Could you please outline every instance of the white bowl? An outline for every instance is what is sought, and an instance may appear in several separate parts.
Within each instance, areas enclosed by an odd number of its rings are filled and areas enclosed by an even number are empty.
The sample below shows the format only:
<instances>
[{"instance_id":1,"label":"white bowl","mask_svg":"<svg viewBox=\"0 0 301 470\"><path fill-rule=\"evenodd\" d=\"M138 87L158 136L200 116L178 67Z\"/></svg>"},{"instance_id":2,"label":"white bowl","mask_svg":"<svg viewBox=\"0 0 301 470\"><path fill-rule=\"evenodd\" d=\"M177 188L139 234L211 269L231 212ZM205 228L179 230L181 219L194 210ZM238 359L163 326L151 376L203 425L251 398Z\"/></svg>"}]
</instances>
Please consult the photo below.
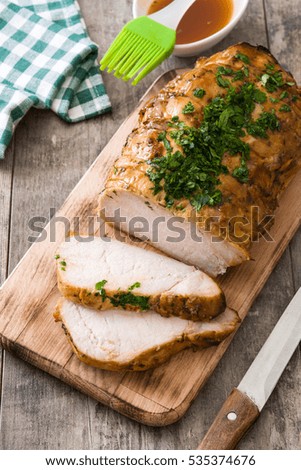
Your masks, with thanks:
<instances>
[{"instance_id":1,"label":"white bowl","mask_svg":"<svg viewBox=\"0 0 301 470\"><path fill-rule=\"evenodd\" d=\"M223 28L214 34L208 37L192 43L186 44L176 45L174 49L173 54L180 57L185 57L194 56L212 47L226 37L236 25L239 21L243 15L247 7L249 0L233 0L233 12L232 17L229 23ZM133 0L133 14L134 18L146 15L149 7L153 0Z\"/></svg>"}]
</instances>

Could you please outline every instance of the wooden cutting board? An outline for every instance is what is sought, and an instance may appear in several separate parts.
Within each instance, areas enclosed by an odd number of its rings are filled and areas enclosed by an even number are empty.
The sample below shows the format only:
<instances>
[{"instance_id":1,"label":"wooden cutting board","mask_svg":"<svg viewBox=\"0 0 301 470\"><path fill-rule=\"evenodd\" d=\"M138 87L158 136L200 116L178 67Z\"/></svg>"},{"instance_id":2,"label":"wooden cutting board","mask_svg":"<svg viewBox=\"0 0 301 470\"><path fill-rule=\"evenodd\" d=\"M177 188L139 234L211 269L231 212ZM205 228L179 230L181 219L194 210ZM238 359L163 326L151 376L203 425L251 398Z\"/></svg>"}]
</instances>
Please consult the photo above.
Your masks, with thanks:
<instances>
[{"instance_id":1,"label":"wooden cutting board","mask_svg":"<svg viewBox=\"0 0 301 470\"><path fill-rule=\"evenodd\" d=\"M4 348L125 415L145 424L159 426L170 424L181 418L216 366L232 340L233 334L218 346L195 352L188 350L178 354L161 367L147 372L121 373L98 370L81 363L71 351L60 324L54 322L52 314L59 297L56 282L54 255L58 246L70 230L95 233L102 223L97 217L98 196L104 186L107 174L114 160L118 157L127 136L136 125L139 110L151 96L155 94L171 79L176 75L177 71L170 71L158 79L143 98L140 107L133 112L120 128L70 195L61 209L42 233L39 241L32 246L0 290L0 342ZM263 239L253 244L251 261L228 271L221 281L229 306L237 310L242 321L300 224L301 206L300 190L301 184L301 172L299 172L281 199L271 234L274 241L268 242ZM100 231L105 231L102 225Z\"/></svg>"}]
</instances>

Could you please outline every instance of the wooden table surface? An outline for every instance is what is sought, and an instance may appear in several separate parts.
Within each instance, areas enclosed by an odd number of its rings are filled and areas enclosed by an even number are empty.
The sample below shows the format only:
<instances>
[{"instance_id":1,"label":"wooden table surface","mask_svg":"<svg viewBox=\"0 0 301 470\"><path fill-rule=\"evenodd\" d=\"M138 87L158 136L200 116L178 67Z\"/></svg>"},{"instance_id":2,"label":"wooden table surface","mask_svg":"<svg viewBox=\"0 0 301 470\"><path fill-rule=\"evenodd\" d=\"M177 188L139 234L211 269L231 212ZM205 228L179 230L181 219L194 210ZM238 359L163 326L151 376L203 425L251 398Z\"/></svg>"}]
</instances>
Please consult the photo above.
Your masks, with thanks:
<instances>
[{"instance_id":1,"label":"wooden table surface","mask_svg":"<svg viewBox=\"0 0 301 470\"><path fill-rule=\"evenodd\" d=\"M219 365L185 416L176 424L163 428L151 428L138 424L85 396L56 379L5 352L0 352L1 372L1 449L195 449L231 389L238 384L288 303L301 283L301 230L286 251ZM58 209L75 185L122 122L135 107L143 93L159 74L171 68L191 66L195 58L183 59L172 57L134 88L104 73L104 78L113 108L112 113L78 124L66 124L50 111L32 110L19 125L4 161L0 161L0 279L2 283L29 247L31 231L27 224L32 216L41 216L41 224L50 217L50 210ZM301 84L300 46L301 40L299 0L251 0L247 12L243 19L227 38L206 54L222 49L241 40L266 45L280 62L292 72ZM301 361L299 348L295 353L256 424L240 443L239 449L301 449L300 425L301 415ZM131 18L131 0L79 0L90 35L100 46L100 55L104 52L123 25Z\"/></svg>"}]
</instances>

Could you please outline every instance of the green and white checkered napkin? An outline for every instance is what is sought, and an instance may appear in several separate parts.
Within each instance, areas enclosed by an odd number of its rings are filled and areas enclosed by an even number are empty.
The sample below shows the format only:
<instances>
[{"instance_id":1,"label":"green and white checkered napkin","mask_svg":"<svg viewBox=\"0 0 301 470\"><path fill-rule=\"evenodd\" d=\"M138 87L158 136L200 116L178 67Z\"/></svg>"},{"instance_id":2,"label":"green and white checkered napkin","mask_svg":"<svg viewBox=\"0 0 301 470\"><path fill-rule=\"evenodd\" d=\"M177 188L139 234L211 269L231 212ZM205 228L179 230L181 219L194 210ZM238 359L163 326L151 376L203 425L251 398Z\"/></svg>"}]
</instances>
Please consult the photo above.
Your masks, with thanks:
<instances>
[{"instance_id":1,"label":"green and white checkered napkin","mask_svg":"<svg viewBox=\"0 0 301 470\"><path fill-rule=\"evenodd\" d=\"M110 103L104 87L97 62L98 47L89 38L77 2L73 0L16 0L12 2L0 0L0 158L4 158L4 152L10 141L16 125L31 107L51 109L67 122L75 122L98 115L110 110Z\"/></svg>"}]
</instances>

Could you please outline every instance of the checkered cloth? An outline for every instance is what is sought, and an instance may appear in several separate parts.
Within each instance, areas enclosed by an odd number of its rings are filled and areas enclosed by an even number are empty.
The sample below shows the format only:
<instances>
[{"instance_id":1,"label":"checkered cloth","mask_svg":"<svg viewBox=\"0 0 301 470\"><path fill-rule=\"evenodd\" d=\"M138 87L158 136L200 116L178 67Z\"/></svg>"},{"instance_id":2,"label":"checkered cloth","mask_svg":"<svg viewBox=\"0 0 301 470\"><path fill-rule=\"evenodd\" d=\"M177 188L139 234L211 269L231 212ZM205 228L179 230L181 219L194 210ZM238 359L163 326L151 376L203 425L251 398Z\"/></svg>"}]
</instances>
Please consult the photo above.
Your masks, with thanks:
<instances>
[{"instance_id":1,"label":"checkered cloth","mask_svg":"<svg viewBox=\"0 0 301 470\"><path fill-rule=\"evenodd\" d=\"M31 107L51 109L67 122L75 122L98 115L110 110L110 103L104 87L96 60L97 60L98 47L90 40L76 0L15 0L13 3L5 0L0 0L0 158L4 158L4 152L10 141L16 125Z\"/></svg>"}]
</instances>

